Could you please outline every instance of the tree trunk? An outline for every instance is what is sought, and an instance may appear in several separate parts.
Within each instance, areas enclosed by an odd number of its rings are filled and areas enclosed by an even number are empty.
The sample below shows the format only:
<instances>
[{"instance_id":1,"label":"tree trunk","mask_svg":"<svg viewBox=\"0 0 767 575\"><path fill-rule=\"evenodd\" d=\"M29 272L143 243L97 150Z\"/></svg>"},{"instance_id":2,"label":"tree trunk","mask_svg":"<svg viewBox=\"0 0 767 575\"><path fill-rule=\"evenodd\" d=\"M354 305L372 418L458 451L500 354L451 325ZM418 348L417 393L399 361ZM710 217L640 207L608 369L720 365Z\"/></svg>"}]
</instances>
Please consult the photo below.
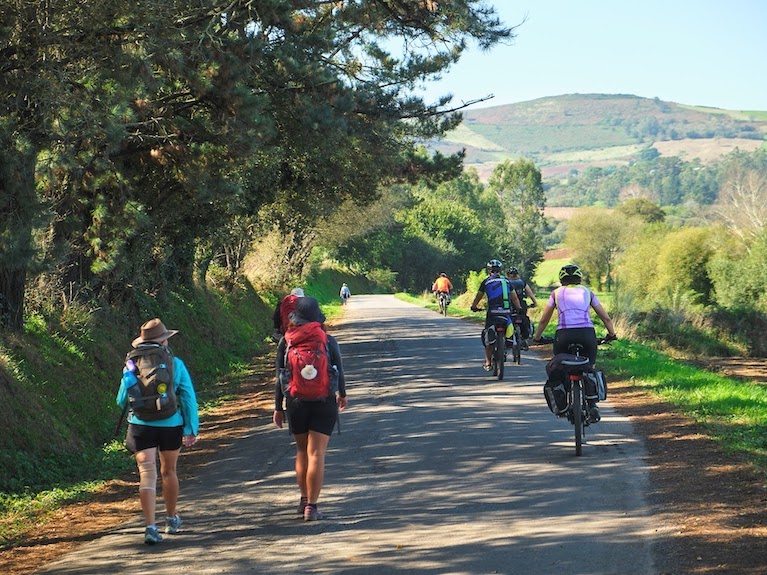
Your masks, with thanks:
<instances>
[{"instance_id":1,"label":"tree trunk","mask_svg":"<svg viewBox=\"0 0 767 575\"><path fill-rule=\"evenodd\" d=\"M24 321L24 293L26 277L26 269L22 268L14 269L3 266L0 270L0 324L14 332L22 332Z\"/></svg>"},{"instance_id":2,"label":"tree trunk","mask_svg":"<svg viewBox=\"0 0 767 575\"><path fill-rule=\"evenodd\" d=\"M36 155L29 143L17 141L12 137L0 138L0 236L2 249L0 249L0 325L18 333L23 329L25 296L25 286L28 266L34 256L32 233L33 224L39 216L39 205L34 183L34 175Z\"/></svg>"}]
</instances>

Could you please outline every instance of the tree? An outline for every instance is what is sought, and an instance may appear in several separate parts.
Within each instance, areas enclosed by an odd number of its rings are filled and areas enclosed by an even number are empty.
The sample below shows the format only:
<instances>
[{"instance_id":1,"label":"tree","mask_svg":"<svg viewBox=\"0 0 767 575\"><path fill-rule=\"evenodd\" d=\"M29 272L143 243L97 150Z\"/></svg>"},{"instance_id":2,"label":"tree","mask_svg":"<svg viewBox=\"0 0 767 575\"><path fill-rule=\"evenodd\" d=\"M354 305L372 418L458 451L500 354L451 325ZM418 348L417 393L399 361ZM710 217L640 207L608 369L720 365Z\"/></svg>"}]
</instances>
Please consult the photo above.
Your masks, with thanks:
<instances>
[{"instance_id":1,"label":"tree","mask_svg":"<svg viewBox=\"0 0 767 575\"><path fill-rule=\"evenodd\" d=\"M623 296L624 301L632 301L631 310L648 311L659 304L656 288L653 284L654 279L658 276L658 255L670 230L667 225L658 223L641 227L636 234L632 235L632 242L625 245L622 252L618 254L615 267L619 293Z\"/></svg>"},{"instance_id":2,"label":"tree","mask_svg":"<svg viewBox=\"0 0 767 575\"><path fill-rule=\"evenodd\" d=\"M663 222L665 219L665 212L656 204L644 198L637 198L627 200L618 206L615 210L629 217L637 217L646 223L652 223Z\"/></svg>"},{"instance_id":3,"label":"tree","mask_svg":"<svg viewBox=\"0 0 767 575\"><path fill-rule=\"evenodd\" d=\"M668 234L660 248L657 261L657 276L649 284L656 294L660 294L665 304L676 308L680 297L688 298L692 303L709 304L713 285L708 270L709 261L713 254L710 230L702 228L683 228Z\"/></svg>"},{"instance_id":4,"label":"tree","mask_svg":"<svg viewBox=\"0 0 767 575\"><path fill-rule=\"evenodd\" d=\"M467 173L449 181L436 184L424 181L414 186L396 186L386 189L381 201L356 213L345 229L362 231L358 236L344 242L335 239L337 257L348 265L365 269L383 267L396 272L399 285L405 289L418 291L429 285L438 272L446 272L458 286L471 269L495 256L495 238L492 215L500 212L495 196L489 196L475 174Z\"/></svg>"},{"instance_id":5,"label":"tree","mask_svg":"<svg viewBox=\"0 0 767 575\"><path fill-rule=\"evenodd\" d=\"M627 246L627 239L633 236L639 226L632 223L630 219L620 212L599 208L586 208L577 211L569 221L564 244L575 252L575 258L591 280L595 280L598 287L606 286L608 290L612 290L615 261L618 255Z\"/></svg>"},{"instance_id":6,"label":"tree","mask_svg":"<svg viewBox=\"0 0 767 575\"><path fill-rule=\"evenodd\" d=\"M715 206L716 212L733 232L748 244L763 232L767 223L767 170L750 169L736 163L729 166Z\"/></svg>"},{"instance_id":7,"label":"tree","mask_svg":"<svg viewBox=\"0 0 767 575\"><path fill-rule=\"evenodd\" d=\"M258 226L285 234L288 257L300 265L319 235L314 225L347 201L372 202L381 183L409 179L422 164L413 152L413 139L436 136L460 122L460 107L451 107L448 95L431 104L414 95L415 87L439 75L460 59L472 38L483 50L514 35L482 0L463 0L447 3L380 0L325 2L282 0L236 0L218 5L187 0L177 2L52 0L45 3L3 2L0 30L0 140L2 188L6 202L0 205L0 237L8 239L0 263L0 321L20 330L26 275L40 245L30 249L34 228L46 226L51 270L62 269L111 301L138 289L153 295L193 281L196 255L207 259L242 242L217 230L224 226L248 236L253 226L232 226L259 216ZM456 163L448 159L439 168L454 169Z\"/></svg>"},{"instance_id":8,"label":"tree","mask_svg":"<svg viewBox=\"0 0 767 575\"><path fill-rule=\"evenodd\" d=\"M498 199L504 218L504 229L499 231L498 238L500 258L509 265L515 265L523 275L531 275L543 255L543 238L545 227L544 211L546 200L543 188L541 173L532 161L521 159L513 162L508 160L501 163L494 169L488 181L488 188Z\"/></svg>"}]
</instances>

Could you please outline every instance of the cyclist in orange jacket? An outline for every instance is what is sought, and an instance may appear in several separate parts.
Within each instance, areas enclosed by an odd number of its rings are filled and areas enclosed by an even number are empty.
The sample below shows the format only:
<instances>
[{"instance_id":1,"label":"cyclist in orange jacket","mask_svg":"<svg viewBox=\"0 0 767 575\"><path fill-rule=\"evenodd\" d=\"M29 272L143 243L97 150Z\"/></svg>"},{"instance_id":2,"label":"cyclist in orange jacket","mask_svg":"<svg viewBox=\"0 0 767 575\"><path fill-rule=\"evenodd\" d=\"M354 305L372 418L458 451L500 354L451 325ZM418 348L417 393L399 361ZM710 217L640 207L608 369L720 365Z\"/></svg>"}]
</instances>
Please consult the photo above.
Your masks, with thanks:
<instances>
[{"instance_id":1,"label":"cyclist in orange jacket","mask_svg":"<svg viewBox=\"0 0 767 575\"><path fill-rule=\"evenodd\" d=\"M440 293L447 293L448 296L453 289L453 285L445 273L440 273L439 277L433 282L432 289L433 294L436 296Z\"/></svg>"}]
</instances>

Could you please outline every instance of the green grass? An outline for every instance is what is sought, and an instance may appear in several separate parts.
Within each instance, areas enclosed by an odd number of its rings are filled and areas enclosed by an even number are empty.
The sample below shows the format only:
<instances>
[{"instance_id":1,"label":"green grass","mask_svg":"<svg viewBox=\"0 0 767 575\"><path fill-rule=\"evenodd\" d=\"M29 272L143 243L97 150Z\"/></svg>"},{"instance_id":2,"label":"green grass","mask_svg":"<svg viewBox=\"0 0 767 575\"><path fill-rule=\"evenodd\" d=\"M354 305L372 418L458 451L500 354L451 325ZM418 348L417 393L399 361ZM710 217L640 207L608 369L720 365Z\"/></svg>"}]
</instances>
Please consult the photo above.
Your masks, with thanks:
<instances>
[{"instance_id":1,"label":"green grass","mask_svg":"<svg viewBox=\"0 0 767 575\"><path fill-rule=\"evenodd\" d=\"M571 262L566 259L553 259L551 260L546 260L540 263L532 280L532 284L544 287L551 286L559 283L559 272L562 267Z\"/></svg>"},{"instance_id":2,"label":"green grass","mask_svg":"<svg viewBox=\"0 0 767 575\"><path fill-rule=\"evenodd\" d=\"M47 515L65 505L86 500L101 488L107 480L123 475L133 468L135 464L128 456L121 442L112 441L99 449L85 450L76 457L64 456L55 461L41 462L28 459L27 463L36 465L38 472L45 472L46 463L56 465L59 477L78 474L92 478L87 480L62 481L60 485L44 490L27 490L15 493L0 492L0 549L14 543L38 521L44 521ZM17 453L16 458L24 458L26 454Z\"/></svg>"},{"instance_id":3,"label":"green grass","mask_svg":"<svg viewBox=\"0 0 767 575\"><path fill-rule=\"evenodd\" d=\"M764 432L767 421L767 387L751 382L735 380L681 363L642 344L619 340L600 352L600 366L608 375L608 379L630 380L633 386L643 389L667 402L706 427L710 436L728 450L745 454L749 460L763 471L767 471L767 436Z\"/></svg>"},{"instance_id":4,"label":"green grass","mask_svg":"<svg viewBox=\"0 0 767 575\"><path fill-rule=\"evenodd\" d=\"M625 146L636 144L637 140L624 132L610 127L595 125L522 125L514 126L512 130L506 125L472 124L471 130L488 140L500 146L509 152L528 153L560 153L568 151L598 148L607 148L615 146Z\"/></svg>"}]
</instances>

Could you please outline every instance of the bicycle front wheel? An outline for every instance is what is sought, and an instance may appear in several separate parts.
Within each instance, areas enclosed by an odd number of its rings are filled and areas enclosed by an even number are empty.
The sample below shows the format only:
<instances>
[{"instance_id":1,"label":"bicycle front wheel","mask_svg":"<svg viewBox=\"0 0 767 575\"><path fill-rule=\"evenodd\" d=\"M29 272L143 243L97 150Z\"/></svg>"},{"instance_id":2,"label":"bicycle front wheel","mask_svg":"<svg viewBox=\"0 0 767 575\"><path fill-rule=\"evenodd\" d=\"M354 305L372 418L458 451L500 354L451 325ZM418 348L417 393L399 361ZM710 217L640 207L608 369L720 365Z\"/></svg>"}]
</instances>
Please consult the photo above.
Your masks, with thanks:
<instances>
[{"instance_id":1,"label":"bicycle front wheel","mask_svg":"<svg viewBox=\"0 0 767 575\"><path fill-rule=\"evenodd\" d=\"M581 382L580 379L575 381L571 381L572 391L572 401L573 419L575 434L575 452L578 457L582 454L583 428L582 394Z\"/></svg>"}]
</instances>

